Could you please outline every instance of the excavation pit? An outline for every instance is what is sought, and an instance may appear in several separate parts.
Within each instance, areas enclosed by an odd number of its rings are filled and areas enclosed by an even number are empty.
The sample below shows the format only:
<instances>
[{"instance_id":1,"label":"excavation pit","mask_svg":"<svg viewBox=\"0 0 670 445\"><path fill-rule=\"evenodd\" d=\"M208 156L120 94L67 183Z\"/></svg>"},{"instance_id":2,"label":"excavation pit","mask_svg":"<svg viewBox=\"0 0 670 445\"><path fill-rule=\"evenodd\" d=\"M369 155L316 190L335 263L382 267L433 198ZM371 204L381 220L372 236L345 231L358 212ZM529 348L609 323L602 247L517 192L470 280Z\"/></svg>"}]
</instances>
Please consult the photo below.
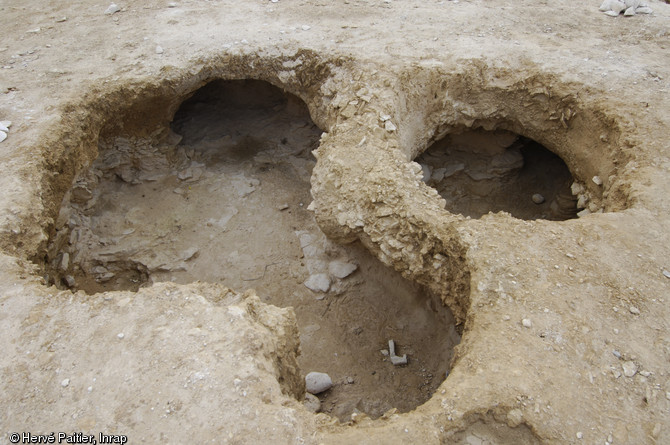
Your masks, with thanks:
<instances>
[{"instance_id":1,"label":"excavation pit","mask_svg":"<svg viewBox=\"0 0 670 445\"><path fill-rule=\"evenodd\" d=\"M436 142L415 160L422 166L424 182L435 188L446 201L446 210L476 219L490 212L507 212L516 218L528 220L544 219L553 220L565 220L577 217L577 197L572 195L571 186L574 180L570 171L562 159L537 142L507 131L467 130L455 132Z\"/></svg>"},{"instance_id":2,"label":"excavation pit","mask_svg":"<svg viewBox=\"0 0 670 445\"><path fill-rule=\"evenodd\" d=\"M91 294L115 290L135 290L155 282L190 283L196 281L220 283L235 289L254 288L265 302L295 309L301 339L301 370L329 373L335 385L320 395L321 411L345 421L355 412L363 412L375 419L394 407L400 412L410 411L429 399L448 374L454 347L460 340L451 312L426 291L380 263L360 244L341 246L330 242L319 229L310 210L310 179L321 130L313 123L303 101L265 82L253 80L214 80L198 90L179 107L170 126L149 137L111 135L99 141L99 156L88 170L80 174L65 199L59 219L61 227L52 239L48 258L49 282ZM398 355L408 355L408 364L395 367L383 352L390 340L394 340Z\"/></svg>"}]
</instances>

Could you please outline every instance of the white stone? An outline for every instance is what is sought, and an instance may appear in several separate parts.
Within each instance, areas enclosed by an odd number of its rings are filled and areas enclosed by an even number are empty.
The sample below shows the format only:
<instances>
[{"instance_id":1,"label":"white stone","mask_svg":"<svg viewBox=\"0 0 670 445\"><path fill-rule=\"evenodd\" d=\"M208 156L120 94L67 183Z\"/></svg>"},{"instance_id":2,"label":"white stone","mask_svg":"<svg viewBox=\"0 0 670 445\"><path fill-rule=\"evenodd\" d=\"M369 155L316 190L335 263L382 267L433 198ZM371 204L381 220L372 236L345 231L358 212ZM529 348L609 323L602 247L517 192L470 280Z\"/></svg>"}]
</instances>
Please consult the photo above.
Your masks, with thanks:
<instances>
[{"instance_id":1,"label":"white stone","mask_svg":"<svg viewBox=\"0 0 670 445\"><path fill-rule=\"evenodd\" d=\"M637 365L632 361L626 361L622 363L622 367L624 376L629 377L633 377L637 372Z\"/></svg>"},{"instance_id":2,"label":"white stone","mask_svg":"<svg viewBox=\"0 0 670 445\"><path fill-rule=\"evenodd\" d=\"M576 196L584 192L585 190L584 186L576 182L572 182L574 183L571 186L571 191L572 195Z\"/></svg>"},{"instance_id":3,"label":"white stone","mask_svg":"<svg viewBox=\"0 0 670 445\"><path fill-rule=\"evenodd\" d=\"M173 2L169 3L168 4L168 8L175 8L177 5L177 3Z\"/></svg>"},{"instance_id":4,"label":"white stone","mask_svg":"<svg viewBox=\"0 0 670 445\"><path fill-rule=\"evenodd\" d=\"M545 202L545 199L543 195L539 194L535 193L537 194L533 194L531 198L534 203L539 205Z\"/></svg>"},{"instance_id":5,"label":"white stone","mask_svg":"<svg viewBox=\"0 0 670 445\"><path fill-rule=\"evenodd\" d=\"M392 132L396 130L397 128L390 120L385 122L385 128L388 132Z\"/></svg>"},{"instance_id":6,"label":"white stone","mask_svg":"<svg viewBox=\"0 0 670 445\"><path fill-rule=\"evenodd\" d=\"M302 25L301 27L303 31L307 31L312 28L308 25Z\"/></svg>"},{"instance_id":7,"label":"white stone","mask_svg":"<svg viewBox=\"0 0 670 445\"><path fill-rule=\"evenodd\" d=\"M638 308L634 306L630 306L629 311L633 314L638 315L640 314L640 310Z\"/></svg>"},{"instance_id":8,"label":"white stone","mask_svg":"<svg viewBox=\"0 0 670 445\"><path fill-rule=\"evenodd\" d=\"M592 180L595 184L599 186L603 184L602 179L598 176L594 176L592 179Z\"/></svg>"},{"instance_id":9,"label":"white stone","mask_svg":"<svg viewBox=\"0 0 670 445\"><path fill-rule=\"evenodd\" d=\"M635 9L634 7L630 7L626 9L624 13L624 16L634 16L635 14Z\"/></svg>"},{"instance_id":10,"label":"white stone","mask_svg":"<svg viewBox=\"0 0 670 445\"><path fill-rule=\"evenodd\" d=\"M310 276L304 283L304 285L313 291L327 292L330 287L331 282L327 274L321 273L315 274Z\"/></svg>"},{"instance_id":11,"label":"white stone","mask_svg":"<svg viewBox=\"0 0 670 445\"><path fill-rule=\"evenodd\" d=\"M160 45L157 45L155 49L156 54L163 54L164 50L163 49Z\"/></svg>"},{"instance_id":12,"label":"white stone","mask_svg":"<svg viewBox=\"0 0 670 445\"><path fill-rule=\"evenodd\" d=\"M332 380L328 374L319 372L311 372L306 375L305 379L306 385L306 392L313 394L318 394L327 390L332 387Z\"/></svg>"},{"instance_id":13,"label":"white stone","mask_svg":"<svg viewBox=\"0 0 670 445\"><path fill-rule=\"evenodd\" d=\"M107 15L110 15L120 11L121 9L119 6L113 3L109 5L109 6L105 11L104 13Z\"/></svg>"},{"instance_id":14,"label":"white stone","mask_svg":"<svg viewBox=\"0 0 670 445\"><path fill-rule=\"evenodd\" d=\"M66 387L69 386L70 381L71 380L67 378L63 380L62 379L61 385L62 387Z\"/></svg>"},{"instance_id":15,"label":"white stone","mask_svg":"<svg viewBox=\"0 0 670 445\"><path fill-rule=\"evenodd\" d=\"M353 263L349 263L342 261L337 260L329 262L329 274L334 277L342 279L348 276L356 270L358 266Z\"/></svg>"},{"instance_id":16,"label":"white stone","mask_svg":"<svg viewBox=\"0 0 670 445\"><path fill-rule=\"evenodd\" d=\"M523 320L522 318L522 325L527 328L530 328L532 325L532 323L530 319L528 319L524 318Z\"/></svg>"},{"instance_id":17,"label":"white stone","mask_svg":"<svg viewBox=\"0 0 670 445\"><path fill-rule=\"evenodd\" d=\"M123 339L125 337L124 333L120 333L118 335L117 333L117 337L120 339Z\"/></svg>"},{"instance_id":18,"label":"white stone","mask_svg":"<svg viewBox=\"0 0 670 445\"><path fill-rule=\"evenodd\" d=\"M662 272L662 273L666 278L670 278L670 271L664 269Z\"/></svg>"},{"instance_id":19,"label":"white stone","mask_svg":"<svg viewBox=\"0 0 670 445\"><path fill-rule=\"evenodd\" d=\"M636 13L641 14L652 14L653 12L653 10L649 7L643 6L645 7L640 7L636 9Z\"/></svg>"},{"instance_id":20,"label":"white stone","mask_svg":"<svg viewBox=\"0 0 670 445\"><path fill-rule=\"evenodd\" d=\"M0 131L0 142L4 141L7 137L7 133L3 131Z\"/></svg>"},{"instance_id":21,"label":"white stone","mask_svg":"<svg viewBox=\"0 0 670 445\"><path fill-rule=\"evenodd\" d=\"M581 432L577 432L576 435L577 439L582 439L583 437L583 433Z\"/></svg>"},{"instance_id":22,"label":"white stone","mask_svg":"<svg viewBox=\"0 0 670 445\"><path fill-rule=\"evenodd\" d=\"M0 121L0 131L9 132L9 128L11 127L12 123L11 121Z\"/></svg>"}]
</instances>

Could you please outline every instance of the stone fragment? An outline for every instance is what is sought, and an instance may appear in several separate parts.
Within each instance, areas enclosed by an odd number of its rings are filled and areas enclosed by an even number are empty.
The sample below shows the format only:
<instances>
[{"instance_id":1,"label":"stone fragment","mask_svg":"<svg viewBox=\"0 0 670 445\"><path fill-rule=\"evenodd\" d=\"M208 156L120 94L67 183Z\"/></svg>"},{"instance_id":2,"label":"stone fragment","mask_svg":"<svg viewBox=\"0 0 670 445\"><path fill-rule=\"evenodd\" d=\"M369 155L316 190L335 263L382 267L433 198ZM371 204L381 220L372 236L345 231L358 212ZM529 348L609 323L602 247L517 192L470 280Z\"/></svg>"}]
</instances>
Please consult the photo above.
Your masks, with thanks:
<instances>
[{"instance_id":1,"label":"stone fragment","mask_svg":"<svg viewBox=\"0 0 670 445\"><path fill-rule=\"evenodd\" d=\"M9 128L11 127L12 123L11 121L0 121L0 131L7 132L9 132Z\"/></svg>"},{"instance_id":2,"label":"stone fragment","mask_svg":"<svg viewBox=\"0 0 670 445\"><path fill-rule=\"evenodd\" d=\"M513 409L508 412L507 417L507 425L511 428L515 428L519 426L522 422L523 420L523 414L521 410L519 409Z\"/></svg>"},{"instance_id":3,"label":"stone fragment","mask_svg":"<svg viewBox=\"0 0 670 445\"><path fill-rule=\"evenodd\" d=\"M664 269L662 272L662 273L666 278L670 278L670 271Z\"/></svg>"},{"instance_id":4,"label":"stone fragment","mask_svg":"<svg viewBox=\"0 0 670 445\"><path fill-rule=\"evenodd\" d=\"M593 183L594 183L599 186L603 184L602 179L598 176L594 176L592 179Z\"/></svg>"},{"instance_id":5,"label":"stone fragment","mask_svg":"<svg viewBox=\"0 0 670 445\"><path fill-rule=\"evenodd\" d=\"M639 315L640 314L640 310L636 307L634 306L630 306L629 310L632 314L637 315Z\"/></svg>"},{"instance_id":6,"label":"stone fragment","mask_svg":"<svg viewBox=\"0 0 670 445\"><path fill-rule=\"evenodd\" d=\"M342 261L337 260L329 262L329 274L334 277L342 279L348 276L356 270L358 266L353 263L349 263Z\"/></svg>"},{"instance_id":7,"label":"stone fragment","mask_svg":"<svg viewBox=\"0 0 670 445\"><path fill-rule=\"evenodd\" d=\"M327 292L330 287L331 282L327 274L322 273L318 273L310 276L304 283L305 286L311 290L317 292Z\"/></svg>"},{"instance_id":8,"label":"stone fragment","mask_svg":"<svg viewBox=\"0 0 670 445\"><path fill-rule=\"evenodd\" d=\"M624 376L629 377L633 377L637 372L637 365L632 361L626 361L622 363L622 367Z\"/></svg>"},{"instance_id":9,"label":"stone fragment","mask_svg":"<svg viewBox=\"0 0 670 445\"><path fill-rule=\"evenodd\" d=\"M158 54L163 54L164 50L163 49L160 45L157 45L155 49L155 53Z\"/></svg>"},{"instance_id":10,"label":"stone fragment","mask_svg":"<svg viewBox=\"0 0 670 445\"><path fill-rule=\"evenodd\" d=\"M653 11L650 7L644 6L638 8L634 11L639 14L652 14L653 12Z\"/></svg>"},{"instance_id":11,"label":"stone fragment","mask_svg":"<svg viewBox=\"0 0 670 445\"><path fill-rule=\"evenodd\" d=\"M70 253L64 252L61 257L59 268L62 271L67 271L67 270L69 266L69 261L70 259L69 254Z\"/></svg>"},{"instance_id":12,"label":"stone fragment","mask_svg":"<svg viewBox=\"0 0 670 445\"><path fill-rule=\"evenodd\" d=\"M75 278L71 275L67 275L63 277L64 284L65 283L68 287L69 288L74 288L75 284L76 286Z\"/></svg>"},{"instance_id":13,"label":"stone fragment","mask_svg":"<svg viewBox=\"0 0 670 445\"><path fill-rule=\"evenodd\" d=\"M391 132L396 131L397 129L397 127L390 121L386 121L385 123L385 127L386 131Z\"/></svg>"},{"instance_id":14,"label":"stone fragment","mask_svg":"<svg viewBox=\"0 0 670 445\"><path fill-rule=\"evenodd\" d=\"M313 394L318 394L322 392L326 391L332 387L332 380L330 376L326 373L318 372L311 372L306 375L305 379L306 385L306 392Z\"/></svg>"},{"instance_id":15,"label":"stone fragment","mask_svg":"<svg viewBox=\"0 0 670 445\"><path fill-rule=\"evenodd\" d=\"M541 204L545 202L545 199L543 195L539 194L535 193L537 194L533 194L531 200L536 204Z\"/></svg>"},{"instance_id":16,"label":"stone fragment","mask_svg":"<svg viewBox=\"0 0 670 445\"><path fill-rule=\"evenodd\" d=\"M635 9L634 7L630 7L626 9L624 13L624 16L634 16L635 14Z\"/></svg>"},{"instance_id":17,"label":"stone fragment","mask_svg":"<svg viewBox=\"0 0 670 445\"><path fill-rule=\"evenodd\" d=\"M321 407L321 403L318 397L308 392L307 392L304 399L303 404L308 411L316 414L320 411Z\"/></svg>"},{"instance_id":18,"label":"stone fragment","mask_svg":"<svg viewBox=\"0 0 670 445\"><path fill-rule=\"evenodd\" d=\"M584 186L576 182L573 182L571 186L571 192L573 196L576 196L584 192L585 190Z\"/></svg>"},{"instance_id":19,"label":"stone fragment","mask_svg":"<svg viewBox=\"0 0 670 445\"><path fill-rule=\"evenodd\" d=\"M71 379L67 378L63 380L62 379L61 385L62 387L66 387L69 386L70 380Z\"/></svg>"},{"instance_id":20,"label":"stone fragment","mask_svg":"<svg viewBox=\"0 0 670 445\"><path fill-rule=\"evenodd\" d=\"M405 354L402 356L397 356L395 352L395 344L393 340L389 340L389 357L391 361L392 364L396 366L408 364L407 355Z\"/></svg>"},{"instance_id":21,"label":"stone fragment","mask_svg":"<svg viewBox=\"0 0 670 445\"><path fill-rule=\"evenodd\" d=\"M121 9L119 6L114 3L113 3L109 5L109 7L105 10L104 14L109 15L111 15L115 13L120 11Z\"/></svg>"},{"instance_id":22,"label":"stone fragment","mask_svg":"<svg viewBox=\"0 0 670 445\"><path fill-rule=\"evenodd\" d=\"M528 328L532 327L532 323L530 319L528 319L524 318L523 320L522 318L522 325L527 328Z\"/></svg>"},{"instance_id":23,"label":"stone fragment","mask_svg":"<svg viewBox=\"0 0 670 445\"><path fill-rule=\"evenodd\" d=\"M7 133L3 131L0 131L0 142L4 141L7 137Z\"/></svg>"},{"instance_id":24,"label":"stone fragment","mask_svg":"<svg viewBox=\"0 0 670 445\"><path fill-rule=\"evenodd\" d=\"M301 28L303 31L307 31L312 28L310 27L312 26L306 25L302 25Z\"/></svg>"}]
</instances>

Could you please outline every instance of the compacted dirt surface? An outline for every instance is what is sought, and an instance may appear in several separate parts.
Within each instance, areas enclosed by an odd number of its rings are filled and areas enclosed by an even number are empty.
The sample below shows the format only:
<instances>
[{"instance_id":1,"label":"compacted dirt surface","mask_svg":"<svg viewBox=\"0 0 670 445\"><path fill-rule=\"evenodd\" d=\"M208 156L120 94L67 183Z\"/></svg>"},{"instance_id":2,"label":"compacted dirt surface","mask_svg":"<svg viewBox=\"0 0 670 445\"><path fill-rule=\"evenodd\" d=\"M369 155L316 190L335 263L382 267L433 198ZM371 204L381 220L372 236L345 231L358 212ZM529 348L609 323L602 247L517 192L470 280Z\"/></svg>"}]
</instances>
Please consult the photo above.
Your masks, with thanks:
<instances>
[{"instance_id":1,"label":"compacted dirt surface","mask_svg":"<svg viewBox=\"0 0 670 445\"><path fill-rule=\"evenodd\" d=\"M47 2L28 0L0 3L0 140L0 291L0 443L107 443L510 443L661 444L670 442L670 147L669 42L670 4L649 0L653 13L613 17L599 11L600 2L358 0L308 1ZM305 392L306 373L327 372L334 385L316 398ZM389 340L408 363L393 363Z\"/></svg>"}]
</instances>

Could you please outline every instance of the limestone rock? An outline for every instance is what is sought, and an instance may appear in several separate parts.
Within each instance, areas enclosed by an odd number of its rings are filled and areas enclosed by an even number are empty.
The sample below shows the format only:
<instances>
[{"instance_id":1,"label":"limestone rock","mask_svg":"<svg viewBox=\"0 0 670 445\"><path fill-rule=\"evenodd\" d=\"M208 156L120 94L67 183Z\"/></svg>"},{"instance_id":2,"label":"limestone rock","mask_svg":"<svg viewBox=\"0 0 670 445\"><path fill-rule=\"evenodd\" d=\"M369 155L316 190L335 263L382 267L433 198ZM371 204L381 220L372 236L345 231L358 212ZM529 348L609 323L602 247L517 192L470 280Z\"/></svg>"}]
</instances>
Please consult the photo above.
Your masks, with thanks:
<instances>
[{"instance_id":1,"label":"limestone rock","mask_svg":"<svg viewBox=\"0 0 670 445\"><path fill-rule=\"evenodd\" d=\"M348 276L356 270L358 266L353 263L349 263L337 260L330 262L329 267L329 274L334 277L342 279Z\"/></svg>"},{"instance_id":2,"label":"limestone rock","mask_svg":"<svg viewBox=\"0 0 670 445\"><path fill-rule=\"evenodd\" d=\"M320 273L311 275L304 283L304 285L313 291L318 292L327 292L330 287L331 282L327 274Z\"/></svg>"},{"instance_id":3,"label":"limestone rock","mask_svg":"<svg viewBox=\"0 0 670 445\"><path fill-rule=\"evenodd\" d=\"M328 374L320 372L310 372L305 376L306 390L307 392L313 394L318 394L322 392L326 391L332 387L332 379Z\"/></svg>"}]
</instances>

